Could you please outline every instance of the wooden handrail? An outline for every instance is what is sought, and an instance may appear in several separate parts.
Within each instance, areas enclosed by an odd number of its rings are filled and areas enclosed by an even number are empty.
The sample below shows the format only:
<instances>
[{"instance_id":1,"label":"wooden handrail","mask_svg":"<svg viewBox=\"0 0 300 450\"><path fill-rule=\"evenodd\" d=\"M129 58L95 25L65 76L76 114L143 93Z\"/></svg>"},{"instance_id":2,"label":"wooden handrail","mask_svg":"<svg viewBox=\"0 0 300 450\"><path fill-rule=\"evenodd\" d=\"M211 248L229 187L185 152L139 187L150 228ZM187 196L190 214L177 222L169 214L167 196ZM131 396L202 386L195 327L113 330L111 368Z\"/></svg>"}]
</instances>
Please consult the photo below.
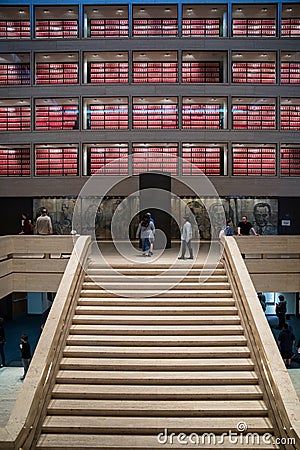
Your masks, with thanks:
<instances>
[{"instance_id":1,"label":"wooden handrail","mask_svg":"<svg viewBox=\"0 0 300 450\"><path fill-rule=\"evenodd\" d=\"M260 379L263 385L263 390L265 394L267 404L271 407L273 423L275 420L275 433L278 433L278 437L292 438L296 445L285 446L286 449L300 449L300 402L298 397L283 361L267 320L261 306L240 250L234 237L227 237L222 239L222 244L224 248L223 256L229 279L234 297L237 303L241 314L241 318L257 368L260 374Z\"/></svg>"},{"instance_id":2,"label":"wooden handrail","mask_svg":"<svg viewBox=\"0 0 300 450\"><path fill-rule=\"evenodd\" d=\"M77 238L72 254L62 279L50 312L33 357L27 375L8 422L4 428L0 428L0 449L18 449L29 450L33 447L36 434L44 414L45 410L55 378L68 333L70 324L76 305L76 301L80 293L81 285L90 250L90 237L82 236Z\"/></svg>"}]
</instances>

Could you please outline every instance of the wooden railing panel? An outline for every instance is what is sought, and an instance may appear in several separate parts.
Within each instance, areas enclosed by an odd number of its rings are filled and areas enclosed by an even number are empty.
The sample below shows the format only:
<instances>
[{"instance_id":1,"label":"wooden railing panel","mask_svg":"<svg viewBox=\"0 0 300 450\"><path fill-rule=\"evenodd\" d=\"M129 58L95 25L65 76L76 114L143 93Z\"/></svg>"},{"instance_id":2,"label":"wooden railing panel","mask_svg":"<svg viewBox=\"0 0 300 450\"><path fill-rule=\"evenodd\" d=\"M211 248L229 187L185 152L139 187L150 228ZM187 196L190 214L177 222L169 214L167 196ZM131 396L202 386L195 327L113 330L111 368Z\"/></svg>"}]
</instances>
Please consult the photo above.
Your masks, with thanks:
<instances>
[{"instance_id":1,"label":"wooden railing panel","mask_svg":"<svg viewBox=\"0 0 300 450\"><path fill-rule=\"evenodd\" d=\"M295 446L288 446L284 448L300 448L300 402L297 394L283 362L277 346L264 313L262 309L252 282L236 241L234 237L228 237L222 240L224 247L224 261L230 277L231 287L240 310L243 323L249 338L249 345L256 359L264 388L264 392L268 395L268 401L273 409L273 416L276 421L280 436L286 435L291 438L295 439Z\"/></svg>"},{"instance_id":2,"label":"wooden railing panel","mask_svg":"<svg viewBox=\"0 0 300 450\"><path fill-rule=\"evenodd\" d=\"M76 302L80 292L82 279L84 275L83 265L88 257L90 249L90 237L83 236L78 238L73 252L66 269L57 292L56 297L31 362L28 373L16 402L9 420L5 428L0 428L0 449L7 450L16 449L30 450L33 446L33 442L37 427L43 415L49 397L49 393L53 385L61 356L69 330L69 325L74 313Z\"/></svg>"}]
</instances>

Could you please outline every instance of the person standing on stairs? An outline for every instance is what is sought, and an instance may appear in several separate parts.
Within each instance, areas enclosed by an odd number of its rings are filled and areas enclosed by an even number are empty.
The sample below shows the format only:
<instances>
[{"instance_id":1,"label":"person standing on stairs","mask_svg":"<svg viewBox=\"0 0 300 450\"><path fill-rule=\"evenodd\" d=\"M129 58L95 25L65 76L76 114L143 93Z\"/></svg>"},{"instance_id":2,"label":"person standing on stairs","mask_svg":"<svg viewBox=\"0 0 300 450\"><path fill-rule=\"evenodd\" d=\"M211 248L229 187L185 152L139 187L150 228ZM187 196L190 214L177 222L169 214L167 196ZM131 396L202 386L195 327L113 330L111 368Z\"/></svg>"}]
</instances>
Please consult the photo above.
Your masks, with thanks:
<instances>
[{"instance_id":1,"label":"person standing on stairs","mask_svg":"<svg viewBox=\"0 0 300 450\"><path fill-rule=\"evenodd\" d=\"M193 259L192 238L192 227L189 218L189 216L185 215L184 217L183 215L184 222L185 221L182 228L181 237L181 256L177 259L185 259L186 248L188 248L189 252L189 256L190 255L188 259Z\"/></svg>"}]
</instances>

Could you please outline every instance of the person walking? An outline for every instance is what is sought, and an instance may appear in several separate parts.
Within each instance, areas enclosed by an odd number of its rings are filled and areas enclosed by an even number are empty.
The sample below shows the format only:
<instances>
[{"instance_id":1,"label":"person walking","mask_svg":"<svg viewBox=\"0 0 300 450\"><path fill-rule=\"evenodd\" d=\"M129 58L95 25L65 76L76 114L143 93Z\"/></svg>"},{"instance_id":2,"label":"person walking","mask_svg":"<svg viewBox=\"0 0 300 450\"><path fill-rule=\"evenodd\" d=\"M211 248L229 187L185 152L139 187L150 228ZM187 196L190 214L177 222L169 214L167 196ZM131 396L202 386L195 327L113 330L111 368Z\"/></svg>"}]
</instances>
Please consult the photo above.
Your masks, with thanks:
<instances>
[{"instance_id":1,"label":"person walking","mask_svg":"<svg viewBox=\"0 0 300 450\"><path fill-rule=\"evenodd\" d=\"M0 366L1 368L5 366L5 354L4 350L5 340L5 332L3 324L4 324L4 320L1 316L0 319L0 346L1 364Z\"/></svg>"},{"instance_id":2,"label":"person walking","mask_svg":"<svg viewBox=\"0 0 300 450\"><path fill-rule=\"evenodd\" d=\"M182 229L181 236L181 256L177 259L185 259L186 248L187 249L188 247L189 253L189 258L187 259L193 259L193 255L192 242L191 244L192 238L192 227L189 218L189 216L185 215L187 216L183 216L184 222Z\"/></svg>"},{"instance_id":3,"label":"person walking","mask_svg":"<svg viewBox=\"0 0 300 450\"><path fill-rule=\"evenodd\" d=\"M49 235L53 234L53 229L51 219L47 214L47 210L44 208L43 207L41 216L38 217L36 221L36 231L38 235Z\"/></svg>"},{"instance_id":4,"label":"person walking","mask_svg":"<svg viewBox=\"0 0 300 450\"><path fill-rule=\"evenodd\" d=\"M149 253L151 257L153 255L154 241L154 237L155 233L153 231L153 237L148 238L150 239L150 244ZM149 212L145 215L149 216L150 220L150 222L152 222L154 226L155 229L155 223L153 218L150 212Z\"/></svg>"},{"instance_id":5,"label":"person walking","mask_svg":"<svg viewBox=\"0 0 300 450\"><path fill-rule=\"evenodd\" d=\"M24 380L28 370L30 364L31 356L31 350L30 345L27 334L22 334L21 337L21 342L19 346L21 353L22 362L24 369L24 374L21 378L21 380Z\"/></svg>"},{"instance_id":6,"label":"person walking","mask_svg":"<svg viewBox=\"0 0 300 450\"><path fill-rule=\"evenodd\" d=\"M278 343L280 350L281 355L287 368L290 368L291 362L291 360L293 356L293 348L295 341L295 337L293 333L289 328L288 324L284 322L283 329L280 333L278 339Z\"/></svg>"},{"instance_id":7,"label":"person walking","mask_svg":"<svg viewBox=\"0 0 300 450\"><path fill-rule=\"evenodd\" d=\"M136 234L136 238L141 238L143 256L147 256L151 257L150 249L150 245L151 239L154 239L155 228L154 224L150 219L149 215L146 214L143 218L141 222L139 224Z\"/></svg>"}]
</instances>

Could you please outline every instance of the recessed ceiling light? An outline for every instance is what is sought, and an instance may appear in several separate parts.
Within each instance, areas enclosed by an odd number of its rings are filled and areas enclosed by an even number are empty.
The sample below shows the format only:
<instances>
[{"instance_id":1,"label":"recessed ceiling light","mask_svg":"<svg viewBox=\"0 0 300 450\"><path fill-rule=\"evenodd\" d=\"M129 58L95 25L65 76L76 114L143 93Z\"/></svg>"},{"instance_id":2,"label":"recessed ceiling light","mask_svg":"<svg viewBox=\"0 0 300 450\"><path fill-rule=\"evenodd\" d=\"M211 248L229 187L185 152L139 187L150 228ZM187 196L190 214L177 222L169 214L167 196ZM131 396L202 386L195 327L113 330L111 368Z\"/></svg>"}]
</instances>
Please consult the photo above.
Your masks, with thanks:
<instances>
[{"instance_id":1,"label":"recessed ceiling light","mask_svg":"<svg viewBox=\"0 0 300 450\"><path fill-rule=\"evenodd\" d=\"M268 55L264 53L260 55L262 57L266 57Z\"/></svg>"},{"instance_id":2,"label":"recessed ceiling light","mask_svg":"<svg viewBox=\"0 0 300 450\"><path fill-rule=\"evenodd\" d=\"M19 10L19 14L25 14L25 10Z\"/></svg>"},{"instance_id":3,"label":"recessed ceiling light","mask_svg":"<svg viewBox=\"0 0 300 450\"><path fill-rule=\"evenodd\" d=\"M269 10L267 8L263 8L262 7L261 12L267 12Z\"/></svg>"},{"instance_id":4,"label":"recessed ceiling light","mask_svg":"<svg viewBox=\"0 0 300 450\"><path fill-rule=\"evenodd\" d=\"M91 56L95 57L98 57L98 54L94 54Z\"/></svg>"},{"instance_id":5,"label":"recessed ceiling light","mask_svg":"<svg viewBox=\"0 0 300 450\"><path fill-rule=\"evenodd\" d=\"M218 10L218 8L213 8L212 7L211 12L217 12Z\"/></svg>"},{"instance_id":6,"label":"recessed ceiling light","mask_svg":"<svg viewBox=\"0 0 300 450\"><path fill-rule=\"evenodd\" d=\"M286 8L286 12L292 12L292 8Z\"/></svg>"},{"instance_id":7,"label":"recessed ceiling light","mask_svg":"<svg viewBox=\"0 0 300 450\"><path fill-rule=\"evenodd\" d=\"M238 8L237 7L236 12L242 12L244 10L242 8Z\"/></svg>"},{"instance_id":8,"label":"recessed ceiling light","mask_svg":"<svg viewBox=\"0 0 300 450\"><path fill-rule=\"evenodd\" d=\"M74 13L74 10L72 9L70 9L69 8L68 13Z\"/></svg>"},{"instance_id":9,"label":"recessed ceiling light","mask_svg":"<svg viewBox=\"0 0 300 450\"><path fill-rule=\"evenodd\" d=\"M100 11L97 9L93 9L92 12L94 13L98 13Z\"/></svg>"},{"instance_id":10,"label":"recessed ceiling light","mask_svg":"<svg viewBox=\"0 0 300 450\"><path fill-rule=\"evenodd\" d=\"M43 58L47 59L48 57L49 59L49 55L43 55Z\"/></svg>"},{"instance_id":11,"label":"recessed ceiling light","mask_svg":"<svg viewBox=\"0 0 300 450\"><path fill-rule=\"evenodd\" d=\"M191 8L187 8L187 12L189 13L193 12L193 9Z\"/></svg>"},{"instance_id":12,"label":"recessed ceiling light","mask_svg":"<svg viewBox=\"0 0 300 450\"><path fill-rule=\"evenodd\" d=\"M165 8L165 12L170 12L172 10L169 8Z\"/></svg>"},{"instance_id":13,"label":"recessed ceiling light","mask_svg":"<svg viewBox=\"0 0 300 450\"><path fill-rule=\"evenodd\" d=\"M290 54L286 54L286 57L291 58L292 55Z\"/></svg>"},{"instance_id":14,"label":"recessed ceiling light","mask_svg":"<svg viewBox=\"0 0 300 450\"><path fill-rule=\"evenodd\" d=\"M43 11L46 15L47 14L50 12L48 9L44 9Z\"/></svg>"},{"instance_id":15,"label":"recessed ceiling light","mask_svg":"<svg viewBox=\"0 0 300 450\"><path fill-rule=\"evenodd\" d=\"M123 9L119 9L118 8L117 13L120 14L124 13L124 10Z\"/></svg>"}]
</instances>

